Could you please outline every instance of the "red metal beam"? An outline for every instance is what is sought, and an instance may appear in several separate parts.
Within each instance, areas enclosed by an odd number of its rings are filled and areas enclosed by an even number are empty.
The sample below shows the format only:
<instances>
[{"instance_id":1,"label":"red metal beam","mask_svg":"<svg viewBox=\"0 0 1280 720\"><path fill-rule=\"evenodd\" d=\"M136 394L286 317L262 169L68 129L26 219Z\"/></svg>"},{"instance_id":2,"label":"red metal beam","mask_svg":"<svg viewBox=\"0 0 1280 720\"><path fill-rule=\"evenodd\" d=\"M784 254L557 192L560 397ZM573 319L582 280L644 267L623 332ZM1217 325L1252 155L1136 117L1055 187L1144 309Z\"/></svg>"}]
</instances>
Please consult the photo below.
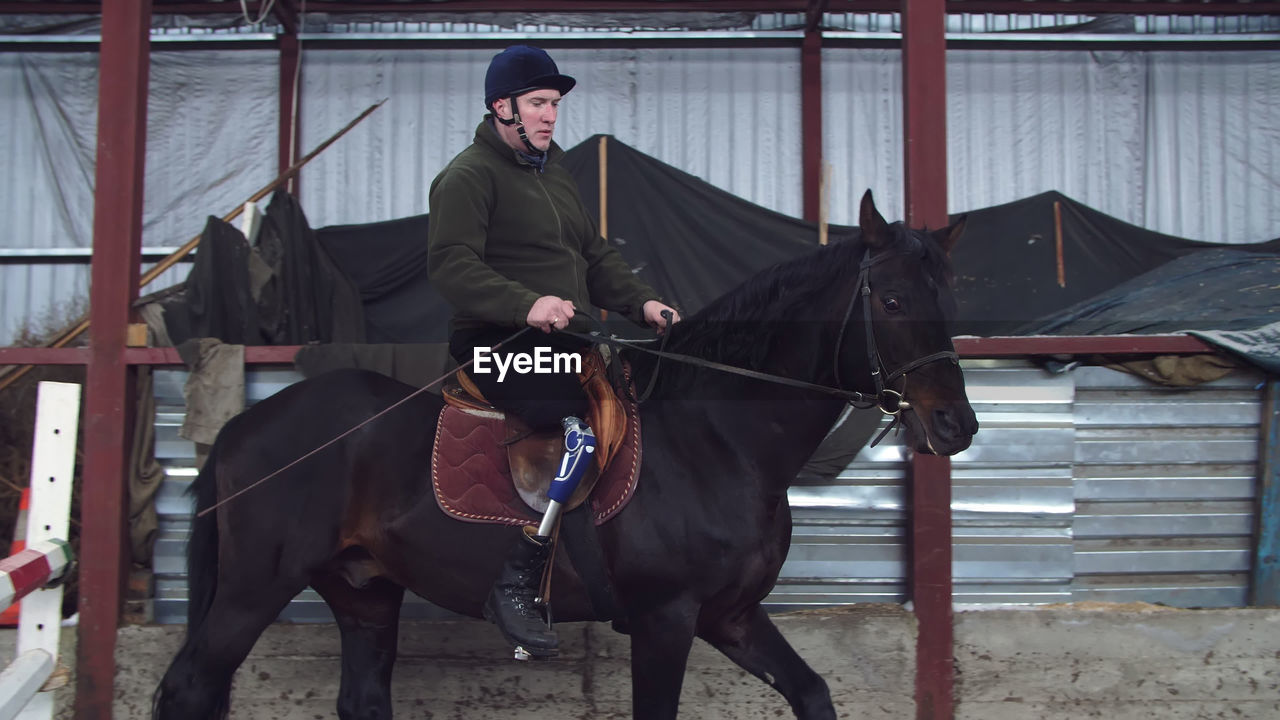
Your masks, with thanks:
<instances>
[{"instance_id":1,"label":"red metal beam","mask_svg":"<svg viewBox=\"0 0 1280 720\"><path fill-rule=\"evenodd\" d=\"M1181 355L1219 352L1216 348L1190 335L1161 335L1075 336L1009 336L987 337L961 336L953 339L956 350L962 357L977 358L1027 357L1049 355ZM83 365L89 362L89 348L46 348L0 347L0 365ZM182 361L174 347L159 348L128 348L123 352L127 365L181 365ZM300 346L246 346L244 361L248 364L292 364Z\"/></svg>"},{"instance_id":2,"label":"red metal beam","mask_svg":"<svg viewBox=\"0 0 1280 720\"><path fill-rule=\"evenodd\" d=\"M953 339L956 350L962 357L989 358L1052 355L1178 355L1219 352L1214 348L1191 335L1172 335L1065 336L985 337L958 337Z\"/></svg>"},{"instance_id":3,"label":"red metal beam","mask_svg":"<svg viewBox=\"0 0 1280 720\"><path fill-rule=\"evenodd\" d=\"M664 2L653 0L634 0L602 3L595 0L424 0L418 2L321 2L313 0L309 7L313 12L382 14L467 13L472 12L575 13L662 12L805 12L810 0L697 0ZM1046 14L1223 15L1280 14L1280 3L1267 0L1248 2L1177 0L1131 0L1070 2L1046 0L947 0L946 13ZM101 3L11 2L0 2L0 14L97 14L101 12ZM241 14L239 0L221 0L216 2L155 2L153 9L154 14ZM902 3L894 0L855 0L837 4L835 12L898 12Z\"/></svg>"},{"instance_id":4,"label":"red metal beam","mask_svg":"<svg viewBox=\"0 0 1280 720\"><path fill-rule=\"evenodd\" d=\"M298 31L298 23L299 11L297 6L293 0L276 0L272 8L272 13L280 22L286 33L295 35Z\"/></svg>"},{"instance_id":5,"label":"red metal beam","mask_svg":"<svg viewBox=\"0 0 1280 720\"><path fill-rule=\"evenodd\" d=\"M126 540L126 490L132 375L124 359L126 332L132 301L137 297L141 243L151 0L113 0L103 11L99 77L99 97L90 304L91 340L87 370L84 443L85 453L82 506L94 510L81 514L82 529L75 711L78 720L111 720L114 697L114 651L128 549Z\"/></svg>"},{"instance_id":6,"label":"red metal beam","mask_svg":"<svg viewBox=\"0 0 1280 720\"><path fill-rule=\"evenodd\" d=\"M2 347L0 351L0 366L5 365L87 365L89 361L89 349L84 347L68 348L54 348Z\"/></svg>"},{"instance_id":7,"label":"red metal beam","mask_svg":"<svg viewBox=\"0 0 1280 720\"><path fill-rule=\"evenodd\" d=\"M302 346L290 345L292 346L245 346L245 364L281 364L292 365L296 354ZM183 363L175 348L168 347L164 348L129 348L125 353L127 361L130 365L182 365Z\"/></svg>"},{"instance_id":8,"label":"red metal beam","mask_svg":"<svg viewBox=\"0 0 1280 720\"><path fill-rule=\"evenodd\" d=\"M910 502L910 589L918 624L917 647L916 693L917 720L950 720L953 716L954 656L953 644L951 482L949 458L916 453L911 462ZM906 217L909 226L939 228L947 223L946 99L945 68L945 0L903 0L903 42L904 146Z\"/></svg>"},{"instance_id":9,"label":"red metal beam","mask_svg":"<svg viewBox=\"0 0 1280 720\"><path fill-rule=\"evenodd\" d=\"M806 31L801 49L801 92L803 212L805 219L811 222L818 222L820 211L820 187L822 174L823 154L822 117L823 113L822 64L822 44L821 33L814 31Z\"/></svg>"},{"instance_id":10,"label":"red metal beam","mask_svg":"<svg viewBox=\"0 0 1280 720\"><path fill-rule=\"evenodd\" d=\"M1180 355L1218 352L1214 347L1190 335L1170 334L1164 335L1073 336L1009 336L987 337L961 336L953 339L956 350L962 357L975 358L1021 357L1051 355ZM89 362L89 348L48 348L0 347L0 365L83 365ZM127 365L181 365L182 361L174 347L158 348L127 348L123 353ZM300 346L246 346L244 361L248 364L292 364Z\"/></svg>"},{"instance_id":11,"label":"red metal beam","mask_svg":"<svg viewBox=\"0 0 1280 720\"><path fill-rule=\"evenodd\" d=\"M1247 15L1280 13L1280 2L1209 2L1201 3L1194 0L1121 0L1113 2L1088 1L1082 2L1042 0L1031 0L1027 2L1016 0L948 0L946 9L947 13L1042 14L1098 15L1103 14L1152 15Z\"/></svg>"}]
</instances>

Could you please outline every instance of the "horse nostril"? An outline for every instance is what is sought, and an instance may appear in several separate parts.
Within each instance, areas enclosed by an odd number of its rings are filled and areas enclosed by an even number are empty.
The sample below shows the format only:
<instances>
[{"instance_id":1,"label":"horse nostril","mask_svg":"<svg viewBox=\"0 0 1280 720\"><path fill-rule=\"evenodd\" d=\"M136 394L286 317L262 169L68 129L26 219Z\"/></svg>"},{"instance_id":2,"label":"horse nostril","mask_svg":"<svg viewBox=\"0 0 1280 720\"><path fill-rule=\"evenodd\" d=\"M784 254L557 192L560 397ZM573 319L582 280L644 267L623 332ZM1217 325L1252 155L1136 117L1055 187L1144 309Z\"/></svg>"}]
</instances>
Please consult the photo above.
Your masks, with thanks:
<instances>
[{"instance_id":1,"label":"horse nostril","mask_svg":"<svg viewBox=\"0 0 1280 720\"><path fill-rule=\"evenodd\" d=\"M956 440L961 433L960 426L952 410L936 409L933 412L933 428L937 436L942 440L948 442Z\"/></svg>"}]
</instances>

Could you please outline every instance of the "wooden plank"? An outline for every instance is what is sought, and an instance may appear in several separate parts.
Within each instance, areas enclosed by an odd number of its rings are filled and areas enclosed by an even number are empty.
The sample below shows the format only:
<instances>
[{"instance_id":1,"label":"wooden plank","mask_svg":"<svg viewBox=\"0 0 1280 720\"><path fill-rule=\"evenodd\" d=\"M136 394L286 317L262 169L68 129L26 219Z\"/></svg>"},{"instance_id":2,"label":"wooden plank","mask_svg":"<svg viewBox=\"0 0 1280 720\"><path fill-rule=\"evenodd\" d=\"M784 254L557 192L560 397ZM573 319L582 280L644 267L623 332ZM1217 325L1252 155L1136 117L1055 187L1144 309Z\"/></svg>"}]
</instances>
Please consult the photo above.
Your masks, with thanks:
<instances>
[{"instance_id":1,"label":"wooden plank","mask_svg":"<svg viewBox=\"0 0 1280 720\"><path fill-rule=\"evenodd\" d=\"M17 717L37 694L47 679L52 675L55 665L54 660L48 653L41 650L33 650L18 656L0 675L0 720L10 720Z\"/></svg>"}]
</instances>

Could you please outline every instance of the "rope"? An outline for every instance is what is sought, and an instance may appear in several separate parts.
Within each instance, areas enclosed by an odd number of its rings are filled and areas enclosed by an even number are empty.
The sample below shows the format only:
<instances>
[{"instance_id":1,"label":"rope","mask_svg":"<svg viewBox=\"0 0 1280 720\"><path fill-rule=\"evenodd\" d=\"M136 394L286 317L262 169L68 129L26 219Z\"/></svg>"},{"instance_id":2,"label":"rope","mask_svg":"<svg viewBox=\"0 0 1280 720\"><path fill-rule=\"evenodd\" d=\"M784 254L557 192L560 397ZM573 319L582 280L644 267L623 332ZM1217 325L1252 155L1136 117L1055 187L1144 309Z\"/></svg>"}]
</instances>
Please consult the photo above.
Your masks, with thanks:
<instances>
[{"instance_id":1,"label":"rope","mask_svg":"<svg viewBox=\"0 0 1280 720\"><path fill-rule=\"evenodd\" d=\"M202 517L210 512L255 488L317 454L416 397L474 362L474 358L451 370L388 407L352 427L318 447L205 509L198 511L195 517ZM490 350L495 350L531 329L527 327L516 332L490 348Z\"/></svg>"}]
</instances>

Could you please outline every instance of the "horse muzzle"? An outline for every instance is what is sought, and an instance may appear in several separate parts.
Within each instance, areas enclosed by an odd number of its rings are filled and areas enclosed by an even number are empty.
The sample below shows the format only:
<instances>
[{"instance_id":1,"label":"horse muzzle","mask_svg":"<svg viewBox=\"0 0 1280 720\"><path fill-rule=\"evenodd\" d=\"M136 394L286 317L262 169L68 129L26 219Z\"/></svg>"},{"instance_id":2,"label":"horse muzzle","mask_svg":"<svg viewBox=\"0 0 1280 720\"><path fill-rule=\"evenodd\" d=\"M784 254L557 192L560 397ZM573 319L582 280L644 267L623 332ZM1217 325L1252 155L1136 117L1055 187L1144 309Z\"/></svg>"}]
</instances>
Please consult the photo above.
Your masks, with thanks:
<instances>
[{"instance_id":1,"label":"horse muzzle","mask_svg":"<svg viewBox=\"0 0 1280 720\"><path fill-rule=\"evenodd\" d=\"M956 454L968 448L979 427L974 411L968 403L964 402L930 409L915 407L903 414L914 448L918 452L947 456Z\"/></svg>"}]
</instances>

